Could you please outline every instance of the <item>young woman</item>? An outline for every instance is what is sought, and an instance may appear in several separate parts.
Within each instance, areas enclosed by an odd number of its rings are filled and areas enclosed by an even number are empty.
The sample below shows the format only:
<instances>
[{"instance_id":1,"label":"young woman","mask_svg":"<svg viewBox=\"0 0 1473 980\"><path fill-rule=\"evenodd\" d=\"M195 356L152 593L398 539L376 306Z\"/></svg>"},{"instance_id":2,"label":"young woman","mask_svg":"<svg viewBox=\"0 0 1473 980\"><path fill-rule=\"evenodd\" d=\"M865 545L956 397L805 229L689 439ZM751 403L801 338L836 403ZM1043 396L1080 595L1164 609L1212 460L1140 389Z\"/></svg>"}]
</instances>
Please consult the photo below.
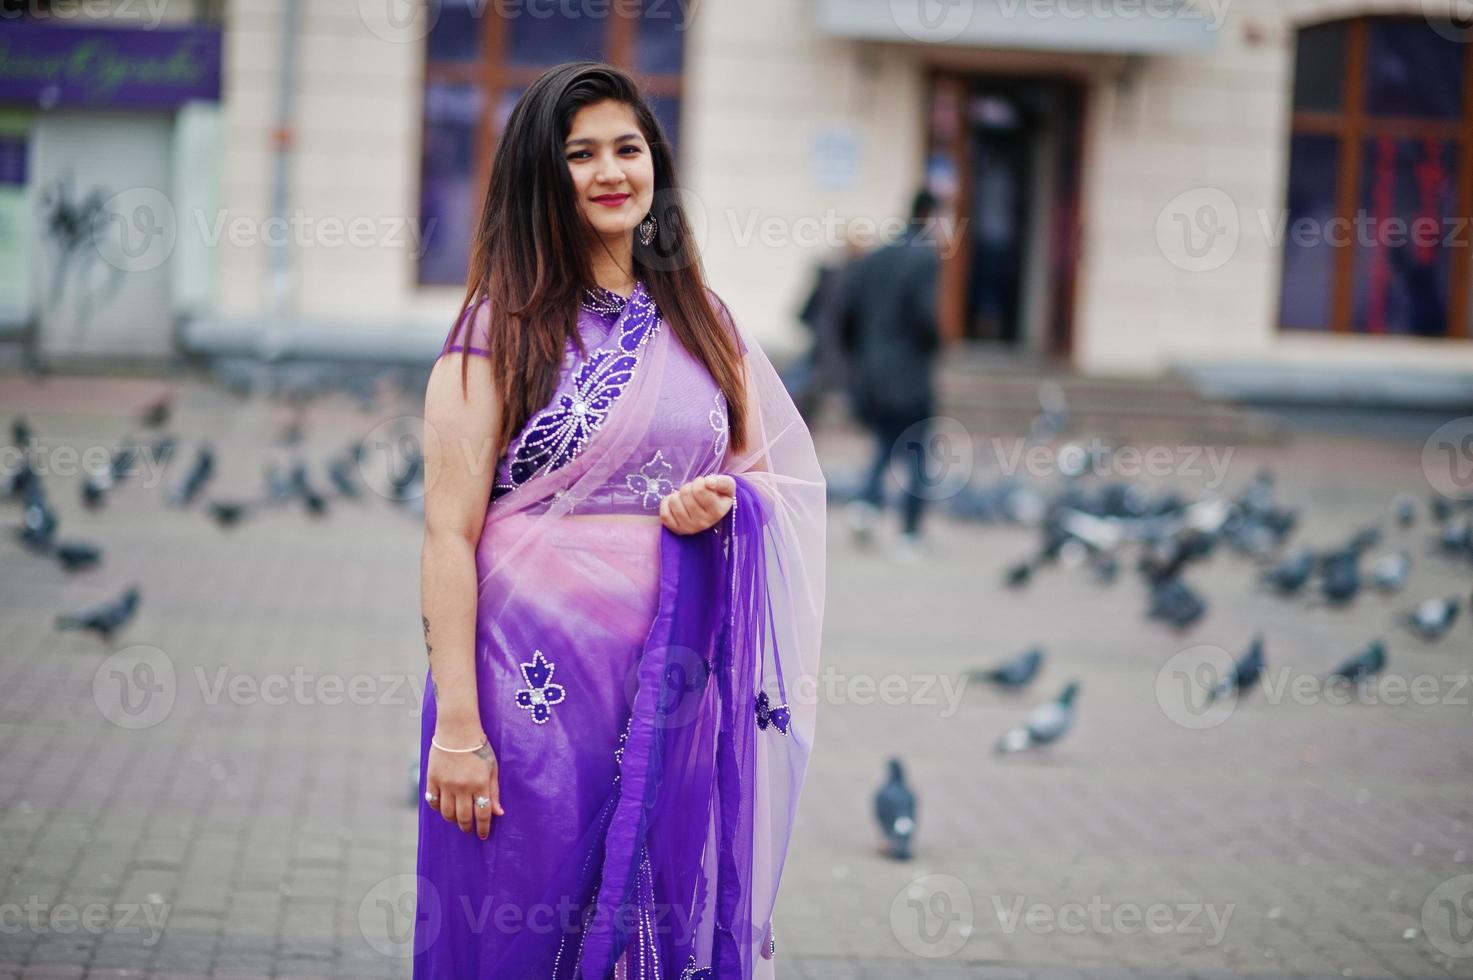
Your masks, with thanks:
<instances>
[{"instance_id":1,"label":"young woman","mask_svg":"<svg viewBox=\"0 0 1473 980\"><path fill-rule=\"evenodd\" d=\"M425 407L426 533L422 557L422 605L431 681L423 716L415 978L744 978L773 975L773 906L813 735L824 584L825 485L809 434L769 360L706 286L661 129L631 78L609 65L585 62L554 67L528 88L514 109L498 147L472 251L465 302L428 382Z\"/></svg>"}]
</instances>

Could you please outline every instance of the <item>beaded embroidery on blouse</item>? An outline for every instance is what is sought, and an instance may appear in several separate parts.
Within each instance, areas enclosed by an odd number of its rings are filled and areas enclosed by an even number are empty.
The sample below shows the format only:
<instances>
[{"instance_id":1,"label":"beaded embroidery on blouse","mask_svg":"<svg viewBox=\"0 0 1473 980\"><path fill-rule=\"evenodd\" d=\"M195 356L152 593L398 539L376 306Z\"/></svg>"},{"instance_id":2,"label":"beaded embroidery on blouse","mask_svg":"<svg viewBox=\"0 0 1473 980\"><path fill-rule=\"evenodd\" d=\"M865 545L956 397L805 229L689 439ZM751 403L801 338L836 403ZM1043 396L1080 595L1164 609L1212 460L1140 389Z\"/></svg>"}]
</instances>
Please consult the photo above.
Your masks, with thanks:
<instances>
[{"instance_id":1,"label":"beaded embroidery on blouse","mask_svg":"<svg viewBox=\"0 0 1473 980\"><path fill-rule=\"evenodd\" d=\"M608 290L602 291L623 301L623 318L613 345L599 350L574 371L571 391L554 397L552 405L533 417L509 450L509 483L498 483L493 489L493 499L519 487L533 477L554 471L577 457L594 434L601 428L615 403L632 382L645 344L655 335L661 322L657 309L639 282L627 301ZM585 290L585 303L590 294L597 296L592 289Z\"/></svg>"}]
</instances>

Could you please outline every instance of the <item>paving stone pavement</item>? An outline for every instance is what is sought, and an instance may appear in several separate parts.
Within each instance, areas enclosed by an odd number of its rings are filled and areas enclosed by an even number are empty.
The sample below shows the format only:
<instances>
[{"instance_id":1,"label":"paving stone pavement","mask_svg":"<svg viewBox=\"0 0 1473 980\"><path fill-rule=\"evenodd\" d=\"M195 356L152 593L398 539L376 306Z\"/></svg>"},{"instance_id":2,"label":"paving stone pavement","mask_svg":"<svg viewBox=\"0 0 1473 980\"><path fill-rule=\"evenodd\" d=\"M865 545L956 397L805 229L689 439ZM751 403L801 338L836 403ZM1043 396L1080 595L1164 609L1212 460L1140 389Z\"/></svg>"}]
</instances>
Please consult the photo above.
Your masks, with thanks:
<instances>
[{"instance_id":1,"label":"paving stone pavement","mask_svg":"<svg viewBox=\"0 0 1473 980\"><path fill-rule=\"evenodd\" d=\"M1214 605L1204 622L1181 636L1144 623L1142 587L1130 573L1103 587L1076 569L1046 569L1026 591L1003 590L1000 571L1031 549L1033 532L932 519L929 556L911 565L855 548L834 508L819 737L785 876L777 923L780 977L834 980L961 978L1473 977L1473 944L1473 630L1465 618L1443 642L1427 646L1387 626L1416 597L1469 593L1470 571L1425 554L1426 524L1403 536L1418 561L1407 594L1332 610L1254 593L1250 564L1229 554L1189 574ZM99 512L81 508L75 476L46 476L63 534L105 546L104 564L74 577L20 548L7 531L0 547L0 977L406 977L407 882L414 869L415 812L408 785L425 667L418 620L419 517L379 497L339 502L320 520L295 507L271 510L225 532L198 510L169 509L160 487L126 482ZM1285 500L1309 505L1302 540L1338 544L1357 525L1380 519L1397 489L1426 497L1421 438L1314 433L1283 446L1236 449L1226 487L1239 487L1264 463L1277 467ZM49 446L111 446L158 383L55 378L43 384L0 378L0 412L22 409ZM208 497L254 496L270 446L280 410L191 382L178 389L180 462L207 436L222 452ZM1259 693L1208 728L1173 700L1172 656L1200 644L1238 652L1262 628L1278 694ZM1322 672L1378 634L1388 636L1391 676L1426 679L1432 694L1416 702L1380 687L1345 705L1283 685ZM905 758L920 799L916 858L901 866L877 855L869 802L890 753ZM1000 759L990 752L997 735L1073 677L1081 682L1077 731L1046 754ZM411 400L367 415L334 400L312 411L305 450L315 460L415 405ZM142 589L140 616L109 642L52 627L56 613L115 596L130 582ZM1005 697L960 682L965 670L997 661L1034 642L1051 654L1043 676L1025 696ZM848 432L822 430L819 441L833 481L851 474L864 446ZM1191 493L1205 478L1183 474L1165 480Z\"/></svg>"}]
</instances>

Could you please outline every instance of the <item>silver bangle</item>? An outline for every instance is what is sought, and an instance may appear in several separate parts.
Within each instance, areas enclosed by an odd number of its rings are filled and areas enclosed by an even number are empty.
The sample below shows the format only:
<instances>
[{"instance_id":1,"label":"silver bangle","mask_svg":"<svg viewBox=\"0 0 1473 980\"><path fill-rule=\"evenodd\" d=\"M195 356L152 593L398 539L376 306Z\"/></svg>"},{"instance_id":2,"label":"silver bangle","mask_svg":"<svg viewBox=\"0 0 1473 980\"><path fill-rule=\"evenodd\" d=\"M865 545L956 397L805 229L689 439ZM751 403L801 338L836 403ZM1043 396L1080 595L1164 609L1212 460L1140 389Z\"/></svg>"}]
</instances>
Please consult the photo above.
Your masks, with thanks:
<instances>
[{"instance_id":1,"label":"silver bangle","mask_svg":"<svg viewBox=\"0 0 1473 980\"><path fill-rule=\"evenodd\" d=\"M460 749L448 748L439 744L432 735L432 746L442 751L450 753L470 753L475 752L488 744L488 741L483 734L483 741L472 748Z\"/></svg>"}]
</instances>

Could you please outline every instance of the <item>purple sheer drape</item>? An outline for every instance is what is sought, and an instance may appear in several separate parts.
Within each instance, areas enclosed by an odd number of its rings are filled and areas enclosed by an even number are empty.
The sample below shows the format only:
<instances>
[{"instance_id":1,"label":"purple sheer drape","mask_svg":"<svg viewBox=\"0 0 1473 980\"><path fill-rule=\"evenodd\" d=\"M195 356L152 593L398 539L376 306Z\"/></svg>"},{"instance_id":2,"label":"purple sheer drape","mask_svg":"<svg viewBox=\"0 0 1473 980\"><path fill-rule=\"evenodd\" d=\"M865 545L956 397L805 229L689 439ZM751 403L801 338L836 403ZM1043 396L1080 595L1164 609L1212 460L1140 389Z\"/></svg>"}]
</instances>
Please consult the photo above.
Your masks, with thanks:
<instances>
[{"instance_id":1,"label":"purple sheer drape","mask_svg":"<svg viewBox=\"0 0 1473 980\"><path fill-rule=\"evenodd\" d=\"M500 761L503 816L483 843L422 807L419 859L421 917L415 943L416 978L744 978L773 976L772 909L814 731L814 686L823 603L824 484L808 431L766 355L727 320L745 352L749 437L737 451L727 444L725 403L707 374L664 328L649 334L631 378L582 453L520 484L490 506L477 555L479 582L476 661L483 725ZM737 505L715 528L679 536L659 525L655 492L716 471L737 477ZM562 693L538 723L514 699L534 681L559 685ZM642 283L607 332L611 348L628 318L648 313ZM422 736L422 764L434 729L434 698L427 693Z\"/></svg>"}]
</instances>

